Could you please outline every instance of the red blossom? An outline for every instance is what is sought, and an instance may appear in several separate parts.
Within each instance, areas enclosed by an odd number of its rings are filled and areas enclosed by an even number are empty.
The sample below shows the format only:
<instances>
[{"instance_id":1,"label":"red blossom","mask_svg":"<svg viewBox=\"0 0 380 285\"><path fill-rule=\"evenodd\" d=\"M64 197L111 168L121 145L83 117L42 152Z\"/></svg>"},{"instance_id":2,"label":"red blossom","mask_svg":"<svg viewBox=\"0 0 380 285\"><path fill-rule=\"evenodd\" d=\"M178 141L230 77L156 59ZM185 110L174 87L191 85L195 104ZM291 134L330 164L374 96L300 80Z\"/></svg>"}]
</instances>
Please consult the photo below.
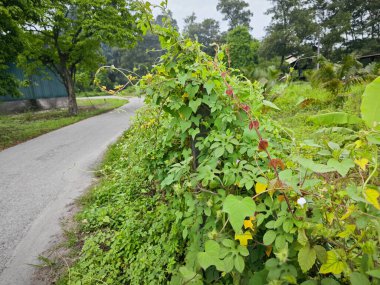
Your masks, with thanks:
<instances>
[{"instance_id":1,"label":"red blossom","mask_svg":"<svg viewBox=\"0 0 380 285\"><path fill-rule=\"evenodd\" d=\"M228 86L227 91L226 89L226 93L228 96L232 96L233 94L233 90L231 86Z\"/></svg>"},{"instance_id":2,"label":"red blossom","mask_svg":"<svg viewBox=\"0 0 380 285\"><path fill-rule=\"evenodd\" d=\"M269 161L269 166L273 167L274 169L281 168L283 171L285 168L285 166L282 160L278 158L274 158L276 159L271 159L270 163Z\"/></svg>"},{"instance_id":3,"label":"red blossom","mask_svg":"<svg viewBox=\"0 0 380 285\"><path fill-rule=\"evenodd\" d=\"M242 104L241 105L241 109L245 111L247 113L250 111L250 107L248 105Z\"/></svg>"},{"instance_id":4,"label":"red blossom","mask_svg":"<svg viewBox=\"0 0 380 285\"><path fill-rule=\"evenodd\" d=\"M259 152L260 151L264 151L268 148L268 144L269 145L267 140L261 139L260 139L258 147Z\"/></svg>"},{"instance_id":5,"label":"red blossom","mask_svg":"<svg viewBox=\"0 0 380 285\"><path fill-rule=\"evenodd\" d=\"M249 128L251 131L253 128L257 130L259 129L259 122L256 120L252 121L250 121Z\"/></svg>"}]
</instances>

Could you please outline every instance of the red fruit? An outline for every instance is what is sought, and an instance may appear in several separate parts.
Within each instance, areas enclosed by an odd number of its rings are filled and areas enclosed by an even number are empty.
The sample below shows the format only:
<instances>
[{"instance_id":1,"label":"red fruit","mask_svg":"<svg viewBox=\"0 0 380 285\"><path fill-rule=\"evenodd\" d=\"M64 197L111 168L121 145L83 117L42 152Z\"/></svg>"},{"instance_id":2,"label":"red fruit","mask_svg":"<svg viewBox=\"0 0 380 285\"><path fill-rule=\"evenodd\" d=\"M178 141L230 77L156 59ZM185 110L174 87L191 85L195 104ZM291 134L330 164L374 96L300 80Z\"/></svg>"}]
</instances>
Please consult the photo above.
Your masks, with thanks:
<instances>
[{"instance_id":1,"label":"red fruit","mask_svg":"<svg viewBox=\"0 0 380 285\"><path fill-rule=\"evenodd\" d=\"M264 151L268 148L268 144L269 145L267 140L261 139L260 139L258 147L259 152L260 151Z\"/></svg>"},{"instance_id":2,"label":"red fruit","mask_svg":"<svg viewBox=\"0 0 380 285\"><path fill-rule=\"evenodd\" d=\"M259 129L259 123L256 119L255 121L250 121L249 128L251 131L253 128L257 130Z\"/></svg>"}]
</instances>

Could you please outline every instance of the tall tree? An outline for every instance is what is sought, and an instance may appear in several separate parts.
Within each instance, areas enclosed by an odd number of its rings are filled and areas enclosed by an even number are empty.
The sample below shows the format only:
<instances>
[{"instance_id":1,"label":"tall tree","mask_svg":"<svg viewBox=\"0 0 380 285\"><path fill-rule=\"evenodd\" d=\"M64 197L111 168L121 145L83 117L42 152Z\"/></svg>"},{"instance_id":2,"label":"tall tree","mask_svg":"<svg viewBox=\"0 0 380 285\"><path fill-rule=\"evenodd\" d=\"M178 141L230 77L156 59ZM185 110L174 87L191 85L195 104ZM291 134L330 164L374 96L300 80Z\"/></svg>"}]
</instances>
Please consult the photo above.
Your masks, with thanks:
<instances>
[{"instance_id":1,"label":"tall tree","mask_svg":"<svg viewBox=\"0 0 380 285\"><path fill-rule=\"evenodd\" d=\"M194 13L184 19L185 25L183 32L184 35L189 37L192 39L197 39L204 47L203 49L207 54L212 55L214 54L214 49L212 46L213 43L217 43L220 39L220 31L219 22L213 19L209 18L205 19L200 23L196 22L196 17Z\"/></svg>"},{"instance_id":2,"label":"tall tree","mask_svg":"<svg viewBox=\"0 0 380 285\"><path fill-rule=\"evenodd\" d=\"M313 24L314 16L313 11L310 6L305 5L301 0L271 0L273 7L268 10L267 13L273 16L270 24L267 29L267 34L261 47L262 53L267 57L280 56L280 66L282 66L287 55L306 53L311 52L312 48L315 43L316 26Z\"/></svg>"},{"instance_id":3,"label":"tall tree","mask_svg":"<svg viewBox=\"0 0 380 285\"><path fill-rule=\"evenodd\" d=\"M26 67L30 70L42 65L46 66L58 74L67 90L69 102L69 114L76 115L78 111L74 86L77 69L96 68L101 57L101 43L124 46L134 44L139 33L134 22L139 13L133 11L134 1L116 0L60 0L56 1L50 0L43 0L43 6L42 20L38 25L29 22L25 27L24 39L29 43L23 54L23 61Z\"/></svg>"},{"instance_id":4,"label":"tall tree","mask_svg":"<svg viewBox=\"0 0 380 285\"><path fill-rule=\"evenodd\" d=\"M0 96L5 95L18 95L18 83L16 79L6 71L9 63L15 63L18 54L23 50L24 46L21 36L21 26L27 21L31 21L38 22L38 15L39 1L34 0L30 0L18 1L20 0L8 1L0 0L0 44L1 48L0 57Z\"/></svg>"},{"instance_id":5,"label":"tall tree","mask_svg":"<svg viewBox=\"0 0 380 285\"><path fill-rule=\"evenodd\" d=\"M253 39L249 32L248 28L244 26L239 26L234 29L228 32L227 37L227 42L229 49L229 53L232 67L241 69L244 72L248 71L245 69L252 67L253 65L258 63L257 52L259 46L258 41Z\"/></svg>"},{"instance_id":6,"label":"tall tree","mask_svg":"<svg viewBox=\"0 0 380 285\"><path fill-rule=\"evenodd\" d=\"M253 14L248 8L249 4L243 0L219 0L217 6L217 10L221 12L224 16L224 20L227 20L229 24L229 31L239 26L245 26L250 28L250 24L251 18Z\"/></svg>"}]
</instances>

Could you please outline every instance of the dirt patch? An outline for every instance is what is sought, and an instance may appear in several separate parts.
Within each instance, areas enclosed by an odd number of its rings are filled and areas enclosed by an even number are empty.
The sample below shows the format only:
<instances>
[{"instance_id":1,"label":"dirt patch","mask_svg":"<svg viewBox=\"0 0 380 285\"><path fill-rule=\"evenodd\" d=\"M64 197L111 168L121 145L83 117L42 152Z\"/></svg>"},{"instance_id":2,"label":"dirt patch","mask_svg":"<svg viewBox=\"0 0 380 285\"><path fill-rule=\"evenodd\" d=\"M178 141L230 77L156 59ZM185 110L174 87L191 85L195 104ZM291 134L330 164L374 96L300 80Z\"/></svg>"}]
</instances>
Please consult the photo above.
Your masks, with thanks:
<instances>
[{"instance_id":1,"label":"dirt patch","mask_svg":"<svg viewBox=\"0 0 380 285\"><path fill-rule=\"evenodd\" d=\"M67 274L68 269L75 261L79 256L82 245L78 236L78 226L74 218L81 208L75 202L68 205L67 215L61 219L62 233L59 235L55 236L52 242L53 246L48 250L42 253L39 257L40 264L32 265L36 268L31 281L31 285L45 285L58 284L58 281Z\"/></svg>"}]
</instances>

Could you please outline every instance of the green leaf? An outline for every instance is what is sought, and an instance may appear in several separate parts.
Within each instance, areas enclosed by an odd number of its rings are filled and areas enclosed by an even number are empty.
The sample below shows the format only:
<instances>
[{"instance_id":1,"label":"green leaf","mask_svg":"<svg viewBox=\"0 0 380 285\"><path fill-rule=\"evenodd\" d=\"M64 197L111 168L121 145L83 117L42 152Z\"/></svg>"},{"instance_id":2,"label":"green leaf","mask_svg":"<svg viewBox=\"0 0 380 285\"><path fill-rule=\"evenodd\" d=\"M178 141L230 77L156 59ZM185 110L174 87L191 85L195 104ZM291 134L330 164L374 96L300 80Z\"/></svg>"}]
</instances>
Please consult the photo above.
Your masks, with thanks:
<instances>
[{"instance_id":1,"label":"green leaf","mask_svg":"<svg viewBox=\"0 0 380 285\"><path fill-rule=\"evenodd\" d=\"M315 280L309 280L305 281L302 283L300 284L303 285L318 285L318 282Z\"/></svg>"},{"instance_id":2,"label":"green leaf","mask_svg":"<svg viewBox=\"0 0 380 285\"><path fill-rule=\"evenodd\" d=\"M319 245L315 245L313 248L315 249L318 260L322 263L326 263L327 257L327 252L325 248Z\"/></svg>"},{"instance_id":3,"label":"green leaf","mask_svg":"<svg viewBox=\"0 0 380 285\"><path fill-rule=\"evenodd\" d=\"M356 167L355 166L354 162L350 159L345 159L341 162L338 161L334 159L329 159L328 163L327 161L327 166L334 168L342 177L345 177L350 169L354 167Z\"/></svg>"},{"instance_id":4,"label":"green leaf","mask_svg":"<svg viewBox=\"0 0 380 285\"><path fill-rule=\"evenodd\" d=\"M369 280L366 275L363 274L358 272L354 272L350 274L350 281L352 285L371 285Z\"/></svg>"},{"instance_id":5,"label":"green leaf","mask_svg":"<svg viewBox=\"0 0 380 285\"><path fill-rule=\"evenodd\" d=\"M326 278L321 281L321 285L342 285L339 282L331 278Z\"/></svg>"},{"instance_id":6,"label":"green leaf","mask_svg":"<svg viewBox=\"0 0 380 285\"><path fill-rule=\"evenodd\" d=\"M307 244L308 240L307 235L306 237L305 230L303 229L298 229L298 235L297 240L301 245L305 246Z\"/></svg>"},{"instance_id":7,"label":"green leaf","mask_svg":"<svg viewBox=\"0 0 380 285\"><path fill-rule=\"evenodd\" d=\"M314 248L310 248L310 246L307 242L307 245L301 248L298 254L298 262L303 272L306 272L311 269L314 264L316 260L316 252Z\"/></svg>"},{"instance_id":8,"label":"green leaf","mask_svg":"<svg viewBox=\"0 0 380 285\"><path fill-rule=\"evenodd\" d=\"M320 173L325 173L335 171L335 169L334 168L330 166L317 163L316 163L312 160L300 157L296 159L297 162L304 167L313 171L313 172Z\"/></svg>"},{"instance_id":9,"label":"green leaf","mask_svg":"<svg viewBox=\"0 0 380 285\"><path fill-rule=\"evenodd\" d=\"M380 270L372 270L365 272L369 275L378 279L380 279Z\"/></svg>"},{"instance_id":10,"label":"green leaf","mask_svg":"<svg viewBox=\"0 0 380 285\"><path fill-rule=\"evenodd\" d=\"M361 107L361 115L365 123L369 128L373 128L380 129L380 111L379 113L380 107L380 77L377 77L374 81L367 86L364 93L363 92Z\"/></svg>"},{"instance_id":11,"label":"green leaf","mask_svg":"<svg viewBox=\"0 0 380 285\"><path fill-rule=\"evenodd\" d=\"M195 114L202 102L202 99L199 98L195 100L191 100L189 103L189 106Z\"/></svg>"},{"instance_id":12,"label":"green leaf","mask_svg":"<svg viewBox=\"0 0 380 285\"><path fill-rule=\"evenodd\" d=\"M264 105L271 108L278 110L281 110L279 107L272 102L265 100L261 101L263 102L263 106Z\"/></svg>"},{"instance_id":13,"label":"green leaf","mask_svg":"<svg viewBox=\"0 0 380 285\"><path fill-rule=\"evenodd\" d=\"M360 124L362 121L361 119L354 115L349 114L344 112L333 112L325 114L320 114L309 117L309 119L308 120L318 125L352 125Z\"/></svg>"},{"instance_id":14,"label":"green leaf","mask_svg":"<svg viewBox=\"0 0 380 285\"><path fill-rule=\"evenodd\" d=\"M204 87L205 87L208 94L210 94L212 90L215 86L215 84L212 80L208 80L204 85Z\"/></svg>"},{"instance_id":15,"label":"green leaf","mask_svg":"<svg viewBox=\"0 0 380 285\"><path fill-rule=\"evenodd\" d=\"M263 241L264 245L271 245L274 241L276 238L276 232L272 230L270 230L266 232L263 237Z\"/></svg>"},{"instance_id":16,"label":"green leaf","mask_svg":"<svg viewBox=\"0 0 380 285\"><path fill-rule=\"evenodd\" d=\"M189 99L192 100L192 99L199 90L199 85L196 85L188 84L185 89L185 90L189 95Z\"/></svg>"},{"instance_id":17,"label":"green leaf","mask_svg":"<svg viewBox=\"0 0 380 285\"><path fill-rule=\"evenodd\" d=\"M222 156L223 156L224 152L225 152L224 147L219 147L215 149L214 154L216 158L218 158Z\"/></svg>"},{"instance_id":18,"label":"green leaf","mask_svg":"<svg viewBox=\"0 0 380 285\"><path fill-rule=\"evenodd\" d=\"M238 272L242 273L244 270L245 265L243 257L240 256L240 255L236 255L234 261L234 265L235 267Z\"/></svg>"},{"instance_id":19,"label":"green leaf","mask_svg":"<svg viewBox=\"0 0 380 285\"><path fill-rule=\"evenodd\" d=\"M288 219L284 221L283 226L283 230L287 233L291 232L290 231L293 227L293 221L290 219Z\"/></svg>"},{"instance_id":20,"label":"green leaf","mask_svg":"<svg viewBox=\"0 0 380 285\"><path fill-rule=\"evenodd\" d=\"M245 219L247 217L253 216L256 209L256 206L252 198L248 197L243 198L239 196L228 195L225 200L223 204L223 212L228 213L231 225L236 233L240 233Z\"/></svg>"},{"instance_id":21,"label":"green leaf","mask_svg":"<svg viewBox=\"0 0 380 285\"><path fill-rule=\"evenodd\" d=\"M343 272L343 271L347 266L347 265L342 259L343 255L344 257L345 255L343 251L338 249L339 250L332 250L327 252L327 258L326 263L322 264L322 265L319 272L323 274L333 273L334 274L339 274Z\"/></svg>"},{"instance_id":22,"label":"green leaf","mask_svg":"<svg viewBox=\"0 0 380 285\"><path fill-rule=\"evenodd\" d=\"M219 258L220 251L220 247L218 243L216 241L212 240L208 240L205 244L205 252L199 252L197 256L199 264L202 268L206 270L209 267L213 265L219 270L223 271L224 267L222 262Z\"/></svg>"}]
</instances>

